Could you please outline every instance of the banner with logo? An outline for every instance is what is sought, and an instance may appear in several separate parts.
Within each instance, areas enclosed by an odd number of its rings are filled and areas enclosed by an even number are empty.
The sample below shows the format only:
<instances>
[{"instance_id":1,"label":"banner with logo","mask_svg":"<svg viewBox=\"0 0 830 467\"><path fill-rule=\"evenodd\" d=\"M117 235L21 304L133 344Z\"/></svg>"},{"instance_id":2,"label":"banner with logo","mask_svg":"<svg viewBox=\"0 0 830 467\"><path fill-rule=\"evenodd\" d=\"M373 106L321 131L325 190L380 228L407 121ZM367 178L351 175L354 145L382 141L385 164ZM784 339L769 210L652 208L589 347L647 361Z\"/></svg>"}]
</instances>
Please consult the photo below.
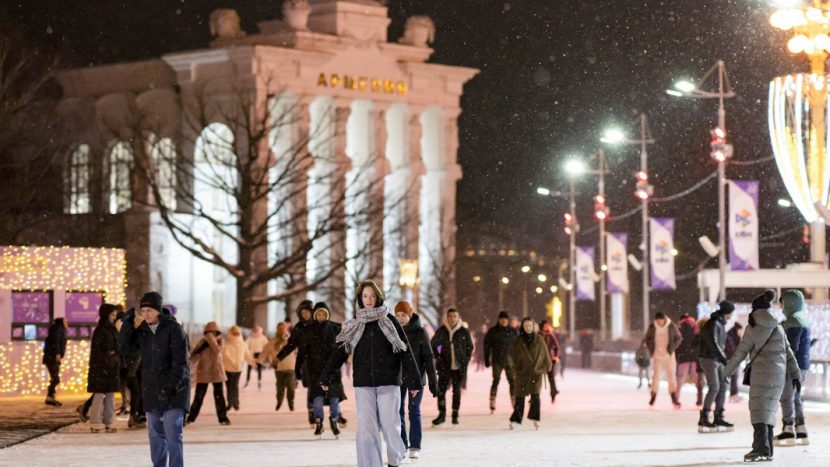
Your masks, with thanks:
<instances>
[{"instance_id":1,"label":"banner with logo","mask_svg":"<svg viewBox=\"0 0 830 467\"><path fill-rule=\"evenodd\" d=\"M606 236L606 250L607 256L606 261L607 267L608 293L629 293L629 288L627 254L627 234L620 232L609 232Z\"/></svg>"},{"instance_id":2,"label":"banner with logo","mask_svg":"<svg viewBox=\"0 0 830 467\"><path fill-rule=\"evenodd\" d=\"M728 219L729 237L729 261L731 270L759 270L758 213L758 195L759 183L755 181L729 181L729 215Z\"/></svg>"},{"instance_id":3,"label":"banner with logo","mask_svg":"<svg viewBox=\"0 0 830 467\"><path fill-rule=\"evenodd\" d=\"M594 263L594 247L587 246L585 247L577 247L576 254L576 300L595 301L595 283L594 278L595 274Z\"/></svg>"},{"instance_id":4,"label":"banner with logo","mask_svg":"<svg viewBox=\"0 0 830 467\"><path fill-rule=\"evenodd\" d=\"M651 272L651 284L652 290L676 290L674 256L672 252L674 249L673 239L674 227L674 218L650 218L650 250Z\"/></svg>"}]
</instances>

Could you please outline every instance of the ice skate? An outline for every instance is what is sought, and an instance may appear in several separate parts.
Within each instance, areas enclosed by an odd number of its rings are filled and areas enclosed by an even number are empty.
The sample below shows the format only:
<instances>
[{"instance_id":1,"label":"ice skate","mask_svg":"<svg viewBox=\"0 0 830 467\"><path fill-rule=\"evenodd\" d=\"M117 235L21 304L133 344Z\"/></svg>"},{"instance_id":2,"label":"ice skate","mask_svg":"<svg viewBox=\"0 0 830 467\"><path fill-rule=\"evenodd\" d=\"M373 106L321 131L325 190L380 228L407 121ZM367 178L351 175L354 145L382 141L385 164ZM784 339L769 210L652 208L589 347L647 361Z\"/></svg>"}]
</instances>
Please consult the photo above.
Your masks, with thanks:
<instances>
[{"instance_id":1,"label":"ice skate","mask_svg":"<svg viewBox=\"0 0 830 467\"><path fill-rule=\"evenodd\" d=\"M541 425L540 421L533 420L533 425L535 430L539 430L541 426Z\"/></svg>"},{"instance_id":2,"label":"ice skate","mask_svg":"<svg viewBox=\"0 0 830 467\"><path fill-rule=\"evenodd\" d=\"M718 432L729 432L734 431L734 425L730 423L725 421L723 417L723 410L716 410L715 413L713 425L715 426Z\"/></svg>"},{"instance_id":3,"label":"ice skate","mask_svg":"<svg viewBox=\"0 0 830 467\"><path fill-rule=\"evenodd\" d=\"M783 428L781 433L777 435L773 438L774 445L781 447L794 446L796 443L796 435L794 426L791 424L784 424Z\"/></svg>"},{"instance_id":4,"label":"ice skate","mask_svg":"<svg viewBox=\"0 0 830 467\"><path fill-rule=\"evenodd\" d=\"M459 423L459 416L457 411L453 411L451 421L452 425L458 425Z\"/></svg>"},{"instance_id":5,"label":"ice skate","mask_svg":"<svg viewBox=\"0 0 830 467\"><path fill-rule=\"evenodd\" d=\"M489 403L490 413L491 415L494 414L496 406L495 405L496 400L495 396L491 395L490 398Z\"/></svg>"},{"instance_id":6,"label":"ice skate","mask_svg":"<svg viewBox=\"0 0 830 467\"><path fill-rule=\"evenodd\" d=\"M420 451L418 450L414 450L414 449L409 451L409 458L413 460L413 461L417 461L420 457Z\"/></svg>"},{"instance_id":7,"label":"ice skate","mask_svg":"<svg viewBox=\"0 0 830 467\"><path fill-rule=\"evenodd\" d=\"M108 426L106 427L105 428L105 433L117 433L117 428Z\"/></svg>"},{"instance_id":8,"label":"ice skate","mask_svg":"<svg viewBox=\"0 0 830 467\"><path fill-rule=\"evenodd\" d=\"M432 426L435 427L439 426L445 422L446 420L445 413L443 412L439 412L439 414L436 418L432 420Z\"/></svg>"},{"instance_id":9,"label":"ice skate","mask_svg":"<svg viewBox=\"0 0 830 467\"><path fill-rule=\"evenodd\" d=\"M52 396L48 396L45 400L45 404L56 407L58 407L62 406L62 403L57 400Z\"/></svg>"},{"instance_id":10,"label":"ice skate","mask_svg":"<svg viewBox=\"0 0 830 467\"><path fill-rule=\"evenodd\" d=\"M278 401L275 407L275 411L279 411L282 405L282 400Z\"/></svg>"},{"instance_id":11,"label":"ice skate","mask_svg":"<svg viewBox=\"0 0 830 467\"><path fill-rule=\"evenodd\" d=\"M681 409L681 404L679 400L678 394L675 392L676 393L671 393L671 397L672 403L675 409Z\"/></svg>"},{"instance_id":12,"label":"ice skate","mask_svg":"<svg viewBox=\"0 0 830 467\"><path fill-rule=\"evenodd\" d=\"M335 439L339 439L340 430L338 426L338 420L331 417L330 421L330 425L332 432L335 437Z\"/></svg>"},{"instance_id":13,"label":"ice skate","mask_svg":"<svg viewBox=\"0 0 830 467\"><path fill-rule=\"evenodd\" d=\"M83 412L83 405L76 407L76 411L78 415L79 420L82 422L87 422L89 419L88 415Z\"/></svg>"},{"instance_id":14,"label":"ice skate","mask_svg":"<svg viewBox=\"0 0 830 467\"><path fill-rule=\"evenodd\" d=\"M810 444L808 436L808 433L804 424L800 424L795 426L796 436L796 445L808 445Z\"/></svg>"},{"instance_id":15,"label":"ice skate","mask_svg":"<svg viewBox=\"0 0 830 467\"><path fill-rule=\"evenodd\" d=\"M700 410L700 418L698 424L698 433L712 433L717 431L715 424L714 424L708 420L708 411L704 410Z\"/></svg>"},{"instance_id":16,"label":"ice skate","mask_svg":"<svg viewBox=\"0 0 830 467\"><path fill-rule=\"evenodd\" d=\"M130 416L128 420L128 428L135 428L137 429L146 427L146 421L143 421L132 416Z\"/></svg>"},{"instance_id":17,"label":"ice skate","mask_svg":"<svg viewBox=\"0 0 830 467\"><path fill-rule=\"evenodd\" d=\"M511 420L509 423L509 428L510 430L514 430L520 426L520 423Z\"/></svg>"},{"instance_id":18,"label":"ice skate","mask_svg":"<svg viewBox=\"0 0 830 467\"><path fill-rule=\"evenodd\" d=\"M752 451L744 455L744 462L768 462L773 460L771 455L760 453Z\"/></svg>"},{"instance_id":19,"label":"ice skate","mask_svg":"<svg viewBox=\"0 0 830 467\"><path fill-rule=\"evenodd\" d=\"M656 392L651 392L649 403L649 406L654 406L656 399L657 396Z\"/></svg>"},{"instance_id":20,"label":"ice skate","mask_svg":"<svg viewBox=\"0 0 830 467\"><path fill-rule=\"evenodd\" d=\"M338 420L339 425L346 428L347 422L348 424L347 419L346 419L341 415Z\"/></svg>"},{"instance_id":21,"label":"ice skate","mask_svg":"<svg viewBox=\"0 0 830 467\"><path fill-rule=\"evenodd\" d=\"M321 419L315 419L315 429L314 434L317 439L321 439L324 431L324 428L323 423Z\"/></svg>"},{"instance_id":22,"label":"ice skate","mask_svg":"<svg viewBox=\"0 0 830 467\"><path fill-rule=\"evenodd\" d=\"M316 421L312 410L308 410L308 419L310 427L315 427Z\"/></svg>"}]
</instances>

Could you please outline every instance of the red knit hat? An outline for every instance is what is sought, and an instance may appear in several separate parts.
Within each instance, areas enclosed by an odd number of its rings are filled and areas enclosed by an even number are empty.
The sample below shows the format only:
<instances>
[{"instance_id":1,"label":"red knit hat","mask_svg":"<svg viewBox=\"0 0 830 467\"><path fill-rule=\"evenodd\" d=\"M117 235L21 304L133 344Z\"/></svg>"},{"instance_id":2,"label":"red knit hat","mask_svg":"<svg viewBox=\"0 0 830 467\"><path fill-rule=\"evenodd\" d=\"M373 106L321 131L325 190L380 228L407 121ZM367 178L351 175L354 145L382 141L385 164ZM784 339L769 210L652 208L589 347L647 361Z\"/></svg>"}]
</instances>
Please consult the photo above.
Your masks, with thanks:
<instances>
[{"instance_id":1,"label":"red knit hat","mask_svg":"<svg viewBox=\"0 0 830 467\"><path fill-rule=\"evenodd\" d=\"M411 305L408 301L401 301L396 304L394 311L396 314L400 312L404 313L411 318L414 312L414 311Z\"/></svg>"}]
</instances>

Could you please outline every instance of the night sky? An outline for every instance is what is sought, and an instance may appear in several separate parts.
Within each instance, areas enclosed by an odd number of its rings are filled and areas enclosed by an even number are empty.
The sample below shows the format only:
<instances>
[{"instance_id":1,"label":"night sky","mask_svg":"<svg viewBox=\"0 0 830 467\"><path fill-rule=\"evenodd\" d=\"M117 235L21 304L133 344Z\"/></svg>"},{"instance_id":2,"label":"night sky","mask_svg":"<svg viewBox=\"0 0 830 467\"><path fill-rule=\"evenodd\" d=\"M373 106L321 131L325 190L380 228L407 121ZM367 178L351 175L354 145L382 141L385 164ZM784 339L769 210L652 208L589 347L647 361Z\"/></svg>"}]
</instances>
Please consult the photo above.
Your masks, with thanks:
<instances>
[{"instance_id":1,"label":"night sky","mask_svg":"<svg viewBox=\"0 0 830 467\"><path fill-rule=\"evenodd\" d=\"M698 79L720 58L724 60L737 96L727 102L727 126L737 161L771 156L766 119L767 85L772 77L807 69L806 59L790 56L785 49L787 35L769 26L770 2L759 0L536 0L514 1L470 0L390 0L390 40L398 39L407 16L426 13L437 23L434 62L479 68L482 72L466 88L460 125L460 161L465 175L458 188L458 225L462 243L483 231L498 233L524 246L567 255L567 241L560 224L566 203L534 194L537 185L566 189L560 170L562 159L571 154L587 157L596 152L603 129L615 124L636 136L638 114L647 113L657 142L649 148L652 184L658 197L685 189L716 169L709 156L709 131L716 123L716 102L672 98L663 92L678 78ZM205 47L210 40L207 16L217 7L237 8L247 32L256 32L255 22L280 17L280 1L151 0L63 1L30 0L3 3L4 17L23 31L30 44L58 52L66 63L77 66L150 58L172 51ZM716 241L716 185L712 182L683 200L654 206L652 215L677 217L678 275L693 270L705 255L695 239L704 234ZM777 207L776 198L787 196L773 162L727 169L730 178L761 180L761 236L797 228L803 222L796 210ZM635 207L633 172L640 166L637 147L608 148L607 153L614 172L608 178L608 201L614 216ZM807 259L807 248L800 243L801 232L792 232L762 250L762 268ZM593 177L580 182L581 244L596 242L590 197L596 192ZM687 308L697 300L694 278L677 283L682 294L654 294L658 305ZM634 244L639 236L639 215L609 225L609 230L628 231Z\"/></svg>"}]
</instances>

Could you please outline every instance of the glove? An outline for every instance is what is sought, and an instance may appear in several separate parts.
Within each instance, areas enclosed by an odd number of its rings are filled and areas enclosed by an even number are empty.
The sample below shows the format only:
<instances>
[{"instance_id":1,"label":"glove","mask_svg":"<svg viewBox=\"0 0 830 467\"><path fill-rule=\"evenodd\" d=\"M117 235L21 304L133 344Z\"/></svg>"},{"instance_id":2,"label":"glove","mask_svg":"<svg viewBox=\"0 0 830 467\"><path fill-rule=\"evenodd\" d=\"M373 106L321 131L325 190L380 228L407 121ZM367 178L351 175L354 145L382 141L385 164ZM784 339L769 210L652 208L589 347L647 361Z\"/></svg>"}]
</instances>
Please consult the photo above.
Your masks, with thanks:
<instances>
[{"instance_id":1,"label":"glove","mask_svg":"<svg viewBox=\"0 0 830 467\"><path fill-rule=\"evenodd\" d=\"M792 384L798 394L799 393L801 392L801 383L800 379L796 378L792 380Z\"/></svg>"},{"instance_id":2,"label":"glove","mask_svg":"<svg viewBox=\"0 0 830 467\"><path fill-rule=\"evenodd\" d=\"M436 383L430 383L428 388L430 392L430 393L433 397L437 397L438 395L438 388Z\"/></svg>"}]
</instances>

